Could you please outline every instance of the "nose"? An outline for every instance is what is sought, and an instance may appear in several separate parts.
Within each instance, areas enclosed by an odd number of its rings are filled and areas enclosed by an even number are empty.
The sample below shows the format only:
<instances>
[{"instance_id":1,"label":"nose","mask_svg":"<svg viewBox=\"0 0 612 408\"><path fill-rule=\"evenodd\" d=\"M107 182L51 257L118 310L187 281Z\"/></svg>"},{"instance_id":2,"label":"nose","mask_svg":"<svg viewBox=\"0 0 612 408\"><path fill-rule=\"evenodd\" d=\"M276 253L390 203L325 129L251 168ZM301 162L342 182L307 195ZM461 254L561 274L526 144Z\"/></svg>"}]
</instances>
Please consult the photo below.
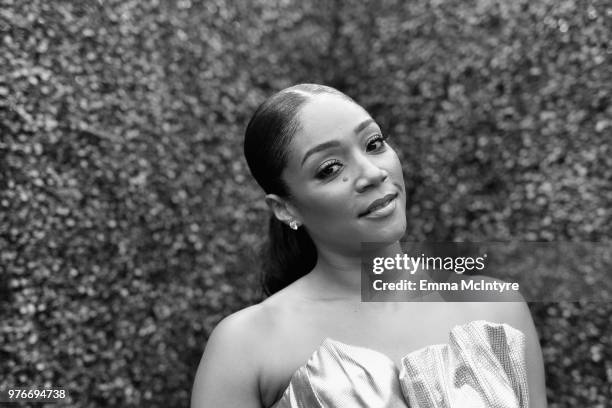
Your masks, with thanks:
<instances>
[{"instance_id":1,"label":"nose","mask_svg":"<svg viewBox=\"0 0 612 408\"><path fill-rule=\"evenodd\" d=\"M356 182L356 188L358 192L366 191L369 187L376 186L385 181L389 175L387 171L379 166L368 157L362 157L358 162L358 167L360 172Z\"/></svg>"}]
</instances>

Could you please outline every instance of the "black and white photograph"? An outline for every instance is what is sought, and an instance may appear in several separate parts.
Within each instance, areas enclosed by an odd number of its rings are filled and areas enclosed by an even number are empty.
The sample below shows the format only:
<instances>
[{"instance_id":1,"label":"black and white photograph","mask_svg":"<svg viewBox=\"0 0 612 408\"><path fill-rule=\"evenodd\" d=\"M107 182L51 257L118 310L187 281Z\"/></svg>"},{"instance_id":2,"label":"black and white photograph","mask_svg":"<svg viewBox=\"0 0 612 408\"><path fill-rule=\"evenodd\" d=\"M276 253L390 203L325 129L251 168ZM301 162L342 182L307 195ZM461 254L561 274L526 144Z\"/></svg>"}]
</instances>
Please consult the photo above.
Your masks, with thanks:
<instances>
[{"instance_id":1,"label":"black and white photograph","mask_svg":"<svg viewBox=\"0 0 612 408\"><path fill-rule=\"evenodd\" d=\"M258 0L241 2L225 0L0 0L0 407L373 408L606 408L612 406L612 3L608 0Z\"/></svg>"}]
</instances>

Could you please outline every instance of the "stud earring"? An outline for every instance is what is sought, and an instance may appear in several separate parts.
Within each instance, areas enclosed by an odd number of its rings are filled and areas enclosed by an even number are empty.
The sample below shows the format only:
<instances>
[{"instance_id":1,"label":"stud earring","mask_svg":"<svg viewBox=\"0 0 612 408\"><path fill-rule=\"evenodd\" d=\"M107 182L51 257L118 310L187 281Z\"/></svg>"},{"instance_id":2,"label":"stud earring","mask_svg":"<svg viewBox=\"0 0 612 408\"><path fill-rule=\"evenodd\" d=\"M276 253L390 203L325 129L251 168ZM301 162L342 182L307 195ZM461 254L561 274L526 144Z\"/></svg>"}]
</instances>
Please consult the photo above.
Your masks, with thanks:
<instances>
[{"instance_id":1,"label":"stud earring","mask_svg":"<svg viewBox=\"0 0 612 408\"><path fill-rule=\"evenodd\" d=\"M299 226L297 222L298 221L292 220L289 225L290 225L290 228L294 230L297 230Z\"/></svg>"}]
</instances>

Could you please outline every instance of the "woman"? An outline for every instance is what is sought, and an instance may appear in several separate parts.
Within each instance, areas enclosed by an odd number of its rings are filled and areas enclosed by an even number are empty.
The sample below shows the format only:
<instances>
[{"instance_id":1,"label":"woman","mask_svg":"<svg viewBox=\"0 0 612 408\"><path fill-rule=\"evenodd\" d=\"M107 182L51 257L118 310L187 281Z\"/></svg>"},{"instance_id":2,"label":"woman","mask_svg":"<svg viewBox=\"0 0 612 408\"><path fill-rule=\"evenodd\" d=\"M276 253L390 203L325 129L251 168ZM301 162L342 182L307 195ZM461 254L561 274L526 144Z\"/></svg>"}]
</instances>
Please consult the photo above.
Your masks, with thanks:
<instances>
[{"instance_id":1,"label":"woman","mask_svg":"<svg viewBox=\"0 0 612 408\"><path fill-rule=\"evenodd\" d=\"M361 256L392 256L400 251L399 241L407 228L405 214L406 194L400 161L373 118L349 97L330 87L303 83L275 94L258 108L247 127L244 146L246 159L253 175L266 193L265 199L272 212L268 252L265 261L265 289L270 296L261 303L240 311L224 319L211 334L195 378L191 408L258 407L443 407L448 406L485 407L546 407L542 355L532 320L525 302L449 303L436 293L427 295L428 302L361 302ZM371 253L363 254L361 242L381 242Z\"/></svg>"}]
</instances>

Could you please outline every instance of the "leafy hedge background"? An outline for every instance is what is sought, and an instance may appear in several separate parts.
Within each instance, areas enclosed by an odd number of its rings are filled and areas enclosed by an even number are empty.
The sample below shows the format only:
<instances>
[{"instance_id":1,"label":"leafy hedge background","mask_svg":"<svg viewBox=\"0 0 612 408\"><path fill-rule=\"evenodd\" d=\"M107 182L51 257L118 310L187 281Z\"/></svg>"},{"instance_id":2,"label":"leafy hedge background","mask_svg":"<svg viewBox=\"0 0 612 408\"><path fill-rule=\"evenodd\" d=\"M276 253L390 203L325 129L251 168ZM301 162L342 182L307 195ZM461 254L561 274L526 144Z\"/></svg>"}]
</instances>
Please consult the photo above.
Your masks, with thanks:
<instances>
[{"instance_id":1,"label":"leafy hedge background","mask_svg":"<svg viewBox=\"0 0 612 408\"><path fill-rule=\"evenodd\" d=\"M409 194L409 240L612 241L612 5L608 0L327 1L319 0L93 1L0 0L0 389L17 385L66 387L75 406L188 406L194 372L210 331L222 317L260 299L253 255L264 233L267 218L261 192L250 177L241 149L244 126L257 105L278 89L299 82L321 82L340 88L365 106L388 134L402 156ZM575 303L531 303L544 354L550 407L605 407L612 398L612 306L586 300Z\"/></svg>"}]
</instances>

